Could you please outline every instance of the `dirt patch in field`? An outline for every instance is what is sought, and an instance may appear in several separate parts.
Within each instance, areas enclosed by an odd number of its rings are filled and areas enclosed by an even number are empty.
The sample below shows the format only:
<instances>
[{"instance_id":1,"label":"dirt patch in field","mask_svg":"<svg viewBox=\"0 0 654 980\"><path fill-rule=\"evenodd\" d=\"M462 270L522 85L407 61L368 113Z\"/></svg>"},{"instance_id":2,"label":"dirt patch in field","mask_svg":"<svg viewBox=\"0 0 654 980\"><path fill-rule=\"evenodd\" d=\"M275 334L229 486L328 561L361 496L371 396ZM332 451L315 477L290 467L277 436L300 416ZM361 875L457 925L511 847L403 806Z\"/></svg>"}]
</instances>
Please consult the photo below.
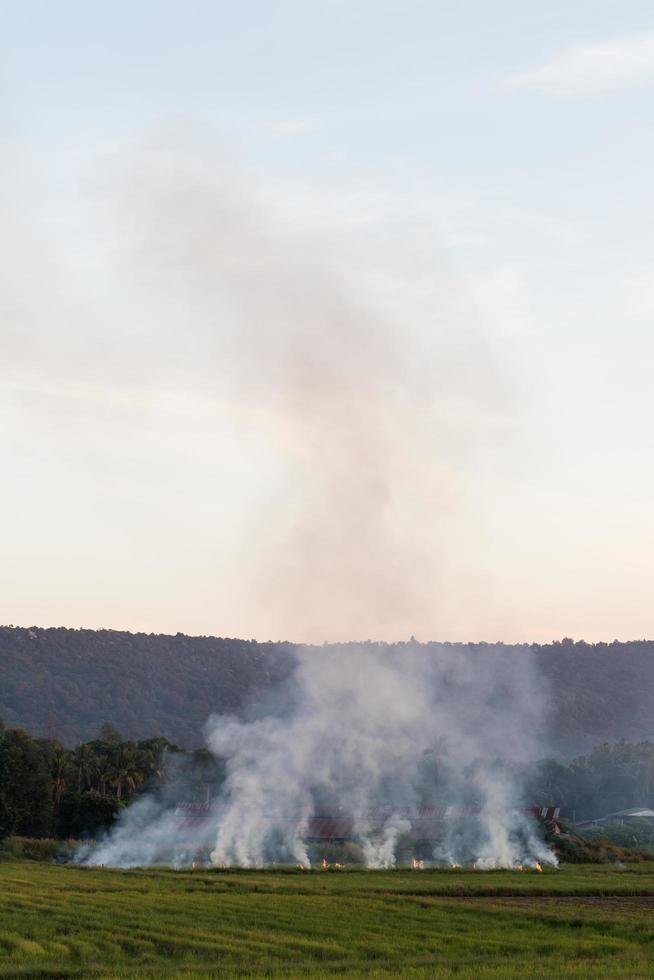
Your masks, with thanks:
<instances>
[{"instance_id":1,"label":"dirt patch in field","mask_svg":"<svg viewBox=\"0 0 654 980\"><path fill-rule=\"evenodd\" d=\"M654 896L582 896L505 896L497 896L493 901L496 903L529 908L536 906L548 908L567 904L600 908L628 910L645 909L654 909Z\"/></svg>"}]
</instances>

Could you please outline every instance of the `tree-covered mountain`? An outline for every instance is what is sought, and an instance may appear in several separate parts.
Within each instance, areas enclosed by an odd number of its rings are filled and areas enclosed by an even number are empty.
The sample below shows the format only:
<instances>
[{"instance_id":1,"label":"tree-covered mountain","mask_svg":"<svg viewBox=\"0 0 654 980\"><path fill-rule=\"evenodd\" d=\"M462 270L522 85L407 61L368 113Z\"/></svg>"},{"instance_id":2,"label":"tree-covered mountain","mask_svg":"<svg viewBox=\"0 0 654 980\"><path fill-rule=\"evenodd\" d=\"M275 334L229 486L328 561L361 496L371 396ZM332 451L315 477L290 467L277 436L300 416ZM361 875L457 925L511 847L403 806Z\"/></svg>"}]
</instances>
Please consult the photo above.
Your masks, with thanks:
<instances>
[{"instance_id":1,"label":"tree-covered mountain","mask_svg":"<svg viewBox=\"0 0 654 980\"><path fill-rule=\"evenodd\" d=\"M0 626L0 716L8 726L25 726L30 732L58 738L70 746L94 736L100 724L109 720L126 738L138 740L160 735L190 749L202 744L202 727L211 713L238 713L254 700L264 700L270 690L291 672L293 645L289 643L260 643L238 639L53 628L25 628ZM533 652L547 709L544 741L557 752L573 755L604 741L654 739L654 641L642 641L589 644L565 640L546 645L462 644L427 644L435 657L447 650L468 657L524 657L529 649ZM399 656L409 644L394 644ZM320 657L322 647L314 647L315 656Z\"/></svg>"},{"instance_id":2,"label":"tree-covered mountain","mask_svg":"<svg viewBox=\"0 0 654 980\"><path fill-rule=\"evenodd\" d=\"M128 738L141 739L160 734L189 749L202 744L202 727L211 713L237 713L255 685L269 686L288 672L290 644L273 645L235 639L160 635L103 630L88 630L0 627L0 717L8 725L20 725L35 733L58 738L70 746L95 735L101 722L110 721Z\"/></svg>"}]
</instances>

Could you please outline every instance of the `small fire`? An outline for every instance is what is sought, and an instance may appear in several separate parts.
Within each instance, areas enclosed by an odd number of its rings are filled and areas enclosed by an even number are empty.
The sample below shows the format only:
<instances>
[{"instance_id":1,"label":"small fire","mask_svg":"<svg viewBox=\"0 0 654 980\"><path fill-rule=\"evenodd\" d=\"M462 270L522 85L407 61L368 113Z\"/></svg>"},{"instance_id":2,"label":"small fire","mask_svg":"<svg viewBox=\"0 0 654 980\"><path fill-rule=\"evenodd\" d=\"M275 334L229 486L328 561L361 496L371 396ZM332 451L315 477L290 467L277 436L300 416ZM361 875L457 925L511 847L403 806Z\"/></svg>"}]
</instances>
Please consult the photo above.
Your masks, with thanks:
<instances>
[{"instance_id":1,"label":"small fire","mask_svg":"<svg viewBox=\"0 0 654 980\"><path fill-rule=\"evenodd\" d=\"M338 870L342 870L344 867L344 865L340 863L336 862L334 865L334 868Z\"/></svg>"},{"instance_id":2,"label":"small fire","mask_svg":"<svg viewBox=\"0 0 654 980\"><path fill-rule=\"evenodd\" d=\"M327 861L326 857L323 857L321 864L323 870L328 870L329 866L329 864Z\"/></svg>"},{"instance_id":3,"label":"small fire","mask_svg":"<svg viewBox=\"0 0 654 980\"><path fill-rule=\"evenodd\" d=\"M424 869L424 864L425 864L424 860L421 860L414 858L412 860L412 869L416 871L420 871Z\"/></svg>"},{"instance_id":4,"label":"small fire","mask_svg":"<svg viewBox=\"0 0 654 980\"><path fill-rule=\"evenodd\" d=\"M535 870L542 873L543 869L540 863L536 861L535 866Z\"/></svg>"},{"instance_id":5,"label":"small fire","mask_svg":"<svg viewBox=\"0 0 654 980\"><path fill-rule=\"evenodd\" d=\"M451 866L452 869L461 869L462 866L460 864L456 863L452 863Z\"/></svg>"},{"instance_id":6,"label":"small fire","mask_svg":"<svg viewBox=\"0 0 654 980\"><path fill-rule=\"evenodd\" d=\"M305 871L306 869L304 865L300 863L297 866L297 870L301 871Z\"/></svg>"}]
</instances>

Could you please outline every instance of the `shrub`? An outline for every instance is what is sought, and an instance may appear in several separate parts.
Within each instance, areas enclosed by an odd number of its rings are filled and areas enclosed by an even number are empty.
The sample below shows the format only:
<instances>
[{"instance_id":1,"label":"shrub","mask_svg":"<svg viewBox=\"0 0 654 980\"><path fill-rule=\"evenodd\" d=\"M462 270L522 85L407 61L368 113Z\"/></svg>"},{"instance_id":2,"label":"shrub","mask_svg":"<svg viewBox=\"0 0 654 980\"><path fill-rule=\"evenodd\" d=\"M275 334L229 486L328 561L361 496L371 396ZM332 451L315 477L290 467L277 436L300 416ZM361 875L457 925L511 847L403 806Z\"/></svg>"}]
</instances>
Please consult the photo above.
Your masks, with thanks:
<instances>
[{"instance_id":1,"label":"shrub","mask_svg":"<svg viewBox=\"0 0 654 980\"><path fill-rule=\"evenodd\" d=\"M47 862L55 860L69 860L81 842L73 840L63 841L51 838L33 838L13 836L4 839L0 844L0 860L9 860L19 858L42 862Z\"/></svg>"}]
</instances>

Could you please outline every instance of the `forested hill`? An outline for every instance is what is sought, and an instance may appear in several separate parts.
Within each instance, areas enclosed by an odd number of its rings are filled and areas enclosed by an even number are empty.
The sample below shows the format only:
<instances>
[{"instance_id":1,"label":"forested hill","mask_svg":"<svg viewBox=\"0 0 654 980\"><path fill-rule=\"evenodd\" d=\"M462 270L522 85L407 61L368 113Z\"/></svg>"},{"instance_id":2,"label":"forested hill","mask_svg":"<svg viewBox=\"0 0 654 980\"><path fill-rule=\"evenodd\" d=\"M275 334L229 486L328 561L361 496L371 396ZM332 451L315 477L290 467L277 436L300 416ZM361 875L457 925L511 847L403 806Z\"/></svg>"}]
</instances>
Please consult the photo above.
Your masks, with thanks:
<instances>
[{"instance_id":1,"label":"forested hill","mask_svg":"<svg viewBox=\"0 0 654 980\"><path fill-rule=\"evenodd\" d=\"M94 736L103 722L111 722L127 738L141 739L160 734L189 749L202 744L202 727L210 713L237 713L254 697L265 698L268 689L288 674L292 660L293 644L260 643L236 639L84 630L0 627L0 717L7 725L24 727L36 735L56 736L69 745ZM547 734L563 752L580 752L602 741L654 739L654 642L644 641L593 645L567 640L534 648L552 704ZM497 644L447 645L465 655L482 657L490 653L524 657L526 647ZM436 657L444 644L428 644Z\"/></svg>"}]
</instances>

